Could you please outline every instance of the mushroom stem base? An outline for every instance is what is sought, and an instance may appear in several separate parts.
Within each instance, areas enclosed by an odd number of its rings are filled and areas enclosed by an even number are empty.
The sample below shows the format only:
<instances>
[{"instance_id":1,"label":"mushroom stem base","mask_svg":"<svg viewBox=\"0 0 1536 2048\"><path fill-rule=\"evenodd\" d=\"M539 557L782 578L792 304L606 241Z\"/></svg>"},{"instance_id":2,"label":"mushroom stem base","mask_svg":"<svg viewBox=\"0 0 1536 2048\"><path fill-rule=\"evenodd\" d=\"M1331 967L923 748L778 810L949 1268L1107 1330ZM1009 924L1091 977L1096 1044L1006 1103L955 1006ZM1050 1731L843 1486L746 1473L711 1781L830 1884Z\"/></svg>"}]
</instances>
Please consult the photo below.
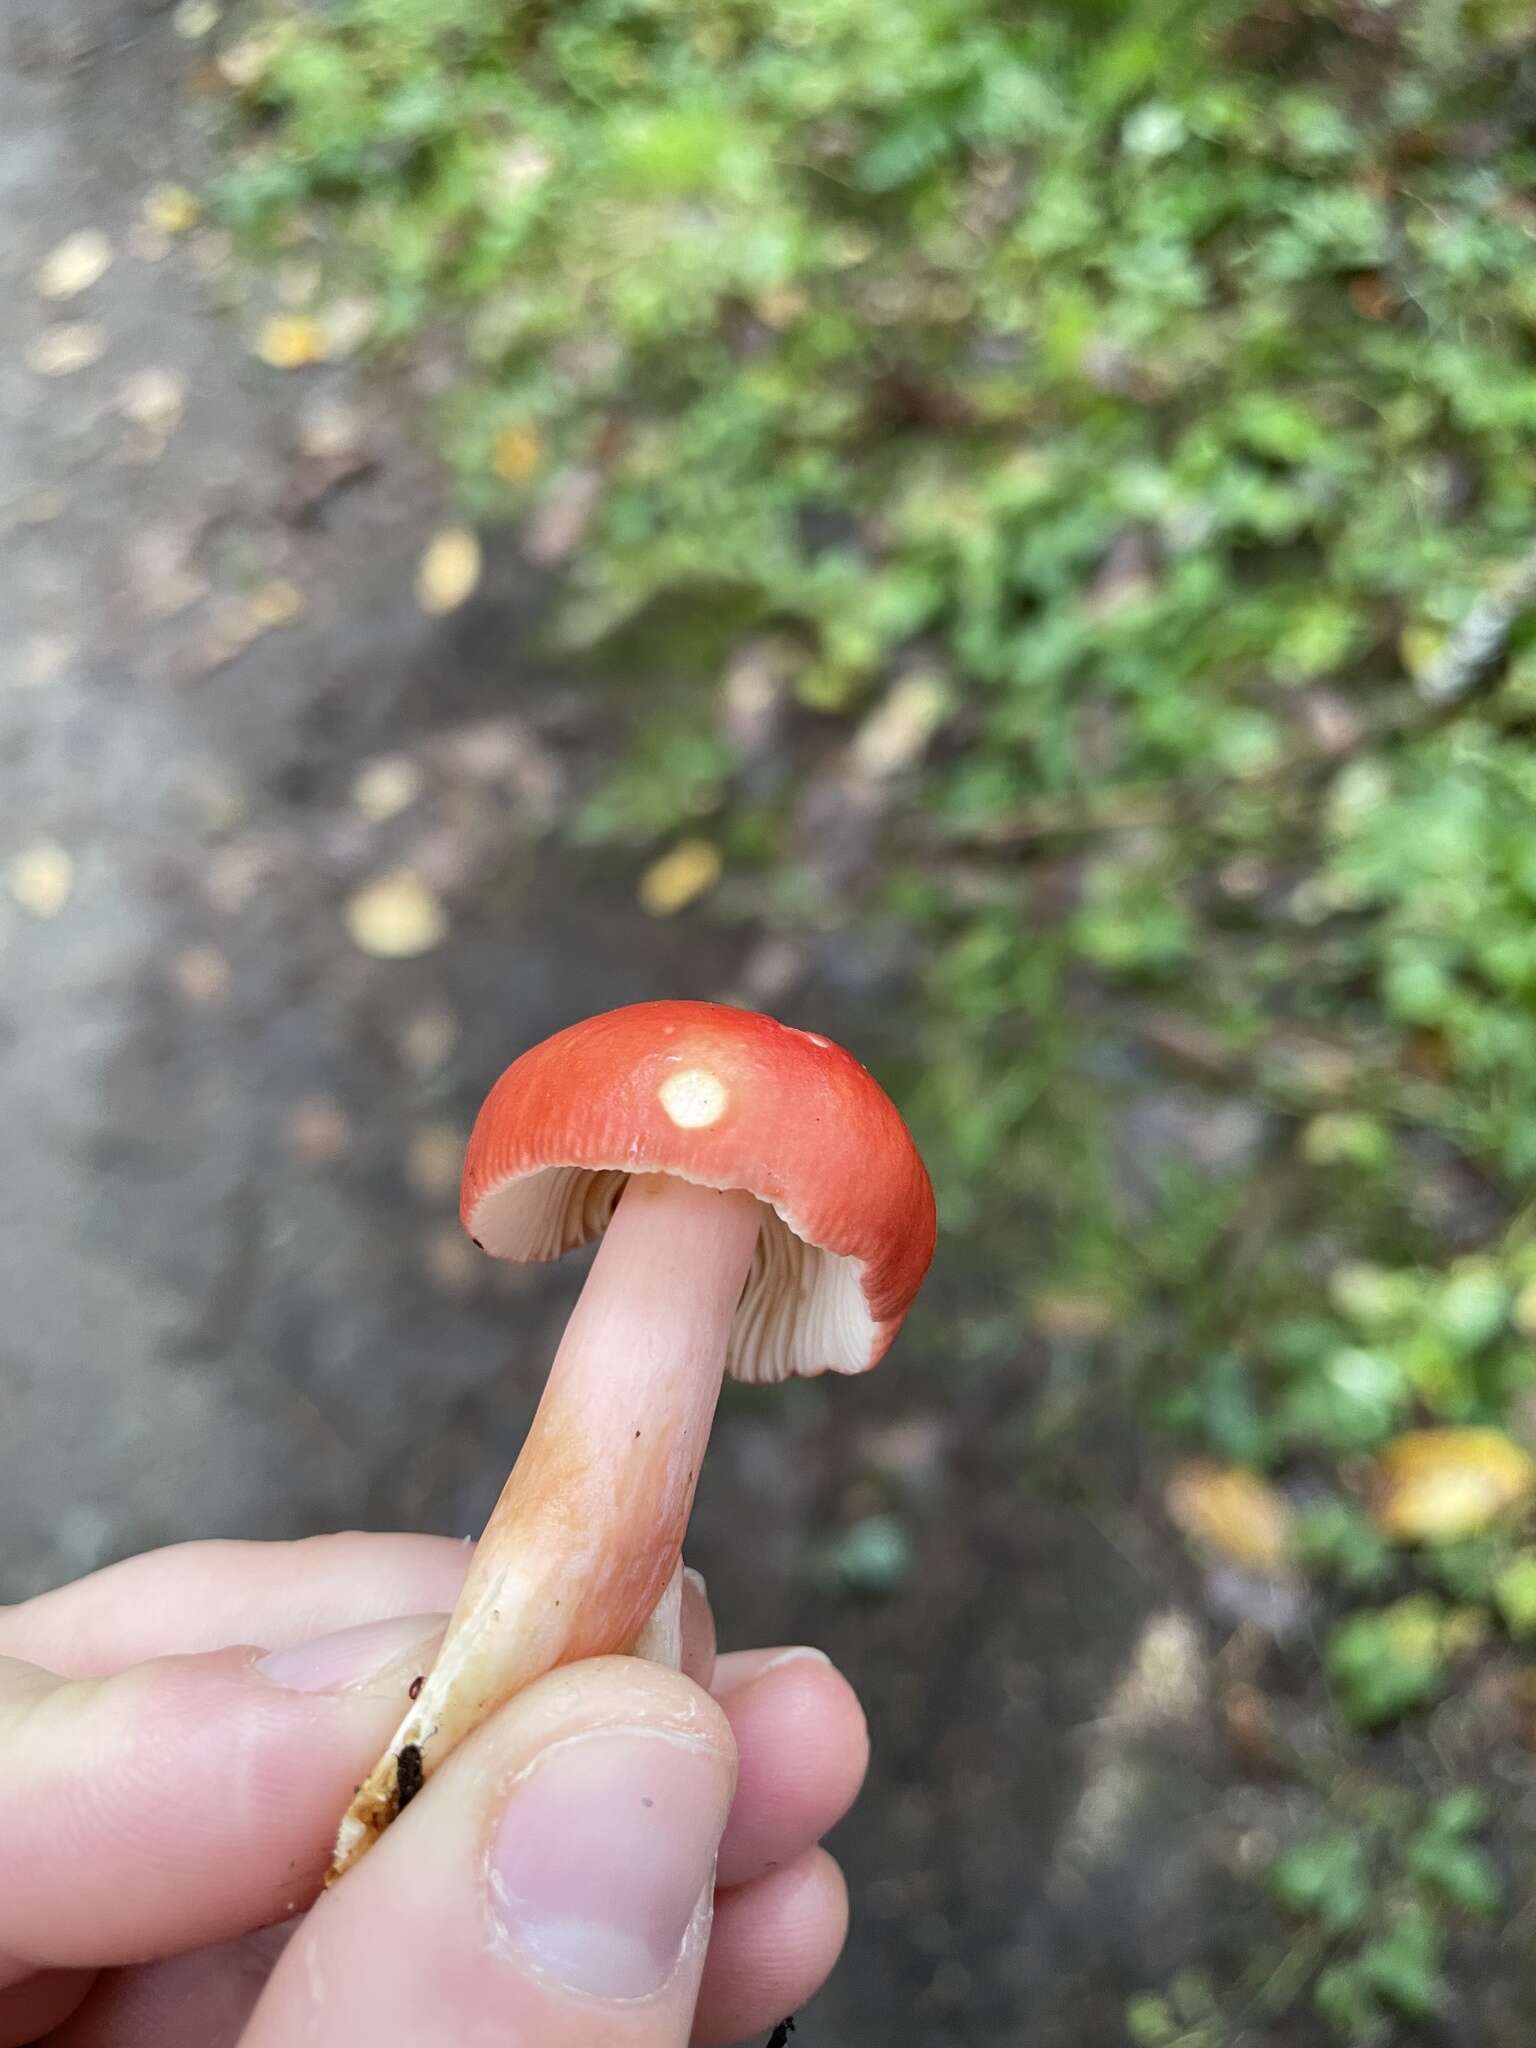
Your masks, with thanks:
<instances>
[{"instance_id":1,"label":"mushroom stem base","mask_svg":"<svg viewBox=\"0 0 1536 2048\"><path fill-rule=\"evenodd\" d=\"M400 1811L402 1755L413 1784L426 1781L454 1747L508 1698L557 1665L634 1648L673 1580L718 1397L731 1324L751 1265L762 1212L754 1197L646 1175L627 1184L564 1336L527 1440L478 1546L437 1660L380 1763L360 1787L339 1833L329 1882L360 1858Z\"/></svg>"}]
</instances>

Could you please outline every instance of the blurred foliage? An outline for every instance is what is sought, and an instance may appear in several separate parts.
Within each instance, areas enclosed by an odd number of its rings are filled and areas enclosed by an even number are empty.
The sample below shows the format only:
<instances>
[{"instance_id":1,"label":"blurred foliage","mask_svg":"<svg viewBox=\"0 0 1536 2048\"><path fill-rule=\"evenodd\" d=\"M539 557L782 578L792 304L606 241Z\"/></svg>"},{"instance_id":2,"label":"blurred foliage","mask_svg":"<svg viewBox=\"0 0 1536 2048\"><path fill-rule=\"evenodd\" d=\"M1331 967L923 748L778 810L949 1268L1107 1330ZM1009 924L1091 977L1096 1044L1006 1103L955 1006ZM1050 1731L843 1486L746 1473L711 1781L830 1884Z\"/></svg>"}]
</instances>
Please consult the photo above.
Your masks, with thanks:
<instances>
[{"instance_id":1,"label":"blurred foliage","mask_svg":"<svg viewBox=\"0 0 1536 2048\"><path fill-rule=\"evenodd\" d=\"M369 297L384 342L413 340L446 360L440 427L469 503L488 519L567 519L564 631L588 639L681 603L731 645L771 628L794 705L836 794L839 771L884 823L881 868L830 878L807 852L800 784L756 776L714 717L707 663L696 696L659 714L577 829L639 845L711 824L733 863L734 902L788 924L888 923L908 939L925 995L912 1096L953 1226L1007 1205L1068 1284L1101 1288L1189 1373L1177 1417L1230 1457L1370 1447L1412 1415L1495 1420L1536 1368L1507 1311L1536 1266L1488 1258L1435 1272L1462 1160L1499 1188L1536 1165L1536 646L1517 619L1496 680L1448 704L1415 690L1466 613L1528 547L1536 475L1530 15L1495 1L1074 1L1017 11L991 0L577 0L557 10L513 0L293 0L262 10L235 66L252 122L223 190L225 211L276 250L314 245L332 289ZM1126 1102L1168 1066L1267 1109L1273 1140L1223 1174L1167 1168L1139 1203L1121 1187ZM919 662L942 688L914 745L859 782L857 741L890 684ZM1279 1179L1287 1212L1261 1233L1244 1210Z\"/></svg>"},{"instance_id":2,"label":"blurred foliage","mask_svg":"<svg viewBox=\"0 0 1536 2048\"><path fill-rule=\"evenodd\" d=\"M1430 1799L1368 1782L1342 1785L1333 1802L1342 1822L1299 1835L1271 1862L1267 1882L1284 1941L1261 1941L1239 1980L1222 1989L1197 1970L1180 1970L1164 1992L1138 1994L1126 2007L1127 2033L1137 2048L1229 2048L1229 2044L1271 2038L1270 2028L1310 2005L1332 2038L1351 2048L1379 2048L1442 2011L1447 2001L1452 1945L1463 1930L1498 1914L1503 1901L1503 1883L1478 1837L1488 1826L1489 1808L1477 1792L1463 1787ZM1283 2038L1312 2039L1314 2033L1286 2031Z\"/></svg>"},{"instance_id":3,"label":"blurred foliage","mask_svg":"<svg viewBox=\"0 0 1536 2048\"><path fill-rule=\"evenodd\" d=\"M961 1359L1028 1339L1049 1357L1052 1429L1112 1371L1205 1454L1308 1483L1299 1552L1343 1607L1325 1654L1339 1712L1367 1728L1434 1698L1481 1627L1536 1630L1531 1558L1517 1532L1395 1550L1354 1498L1353 1463L1417 1424L1529 1428L1536 1377L1536 1240L1518 1197L1536 1162L1536 647L1530 623L1536 466L1536 16L1510 0L918 0L279 0L256 8L235 76L246 118L221 204L253 245L316 263L322 292L368 304L380 345L428 355L441 441L475 517L517 524L534 559L561 566L565 639L622 646L659 688L616 775L570 821L577 835L661 855L681 834L723 857L715 910L904 966L914 989L894 1067L936 1176L947 1229L980 1276ZM1329 2017L1351 2038L1433 2002L1438 1953L1423 1901L1329 1980ZM900 1578L895 1548L850 1531L817 1565L843 1588ZM1144 2038L1202 2039L1200 2018L1148 2012Z\"/></svg>"},{"instance_id":4,"label":"blurred foliage","mask_svg":"<svg viewBox=\"0 0 1536 2048\"><path fill-rule=\"evenodd\" d=\"M1418 2022L1434 2016L1444 2003L1447 1941L1457 1918L1485 1919L1499 1911L1503 1890L1490 1860L1475 1838L1489 1818L1478 1794L1460 1789L1419 1808L1398 1796L1367 1800L1349 1828L1323 1832L1299 1841L1277 1858L1270 1872L1270 1891L1282 1909L1326 1938L1329 1959L1312 1980L1312 2000L1334 2036L1356 2048L1394 2038L1396 2021Z\"/></svg>"}]
</instances>

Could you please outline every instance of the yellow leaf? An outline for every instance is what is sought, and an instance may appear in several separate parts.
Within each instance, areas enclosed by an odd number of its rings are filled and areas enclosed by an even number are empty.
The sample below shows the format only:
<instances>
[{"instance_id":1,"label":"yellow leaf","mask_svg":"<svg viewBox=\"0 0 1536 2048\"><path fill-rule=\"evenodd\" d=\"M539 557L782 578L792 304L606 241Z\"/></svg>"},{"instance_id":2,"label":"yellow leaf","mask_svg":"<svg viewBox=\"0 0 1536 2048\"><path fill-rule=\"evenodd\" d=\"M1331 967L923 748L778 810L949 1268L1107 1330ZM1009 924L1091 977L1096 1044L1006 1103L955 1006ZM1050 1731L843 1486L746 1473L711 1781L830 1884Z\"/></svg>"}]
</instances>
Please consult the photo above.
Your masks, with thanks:
<instances>
[{"instance_id":1,"label":"yellow leaf","mask_svg":"<svg viewBox=\"0 0 1536 2048\"><path fill-rule=\"evenodd\" d=\"M151 366L134 373L125 382L119 396L120 409L131 422L151 433L164 436L173 432L180 422L186 398L186 381L178 372Z\"/></svg>"},{"instance_id":2,"label":"yellow leaf","mask_svg":"<svg viewBox=\"0 0 1536 2048\"><path fill-rule=\"evenodd\" d=\"M314 319L301 315L275 315L264 323L256 339L255 352L260 360L274 368L287 370L305 367L324 361L328 350L328 340L324 328Z\"/></svg>"},{"instance_id":3,"label":"yellow leaf","mask_svg":"<svg viewBox=\"0 0 1536 2048\"><path fill-rule=\"evenodd\" d=\"M40 296L56 302L74 298L96 283L104 274L113 260L113 248L108 238L100 229L88 228L73 233L60 242L43 261L34 275L35 287Z\"/></svg>"},{"instance_id":4,"label":"yellow leaf","mask_svg":"<svg viewBox=\"0 0 1536 2048\"><path fill-rule=\"evenodd\" d=\"M526 481L537 473L542 459L542 445L536 430L524 425L513 425L502 428L495 439L491 464L498 475L508 482L517 483Z\"/></svg>"},{"instance_id":5,"label":"yellow leaf","mask_svg":"<svg viewBox=\"0 0 1536 2048\"><path fill-rule=\"evenodd\" d=\"M1293 1514L1285 1498L1259 1474L1242 1466L1221 1466L1192 1460L1175 1469L1165 1491L1165 1504L1170 1520L1192 1542L1245 1569L1273 1577L1283 1576L1290 1567L1294 1544Z\"/></svg>"},{"instance_id":6,"label":"yellow leaf","mask_svg":"<svg viewBox=\"0 0 1536 2048\"><path fill-rule=\"evenodd\" d=\"M414 871L404 869L383 875L353 895L345 906L344 916L349 935L361 952L378 959L405 959L419 956L439 946L447 934L448 920L439 900Z\"/></svg>"},{"instance_id":7,"label":"yellow leaf","mask_svg":"<svg viewBox=\"0 0 1536 2048\"><path fill-rule=\"evenodd\" d=\"M1536 1487L1536 1464L1520 1446L1498 1430L1479 1427L1451 1427L1403 1433L1386 1446L1378 1459L1375 1516L1386 1535L1403 1543L1452 1540L1483 1530L1526 1501Z\"/></svg>"},{"instance_id":8,"label":"yellow leaf","mask_svg":"<svg viewBox=\"0 0 1536 2048\"><path fill-rule=\"evenodd\" d=\"M640 880L638 894L641 907L651 916L661 918L676 914L711 890L720 878L723 864L719 851L710 843L697 837L680 842L647 869Z\"/></svg>"},{"instance_id":9,"label":"yellow leaf","mask_svg":"<svg viewBox=\"0 0 1536 2048\"><path fill-rule=\"evenodd\" d=\"M474 532L463 527L446 529L434 537L421 558L416 577L416 597L421 610L430 615L444 615L462 606L478 587L482 568L481 546Z\"/></svg>"},{"instance_id":10,"label":"yellow leaf","mask_svg":"<svg viewBox=\"0 0 1536 2048\"><path fill-rule=\"evenodd\" d=\"M27 351L26 360L29 368L39 375L52 378L72 375L92 366L105 354L109 340L104 329L95 323L77 322L51 326L35 339Z\"/></svg>"},{"instance_id":11,"label":"yellow leaf","mask_svg":"<svg viewBox=\"0 0 1536 2048\"><path fill-rule=\"evenodd\" d=\"M272 577L253 590L246 602L246 614L252 628L259 632L270 631L296 623L305 613L306 601L301 590L288 579Z\"/></svg>"},{"instance_id":12,"label":"yellow leaf","mask_svg":"<svg viewBox=\"0 0 1536 2048\"><path fill-rule=\"evenodd\" d=\"M145 195L142 216L145 225L160 235L175 237L189 232L201 218L201 203L195 194L184 186L173 184L158 184Z\"/></svg>"},{"instance_id":13,"label":"yellow leaf","mask_svg":"<svg viewBox=\"0 0 1536 2048\"><path fill-rule=\"evenodd\" d=\"M1443 648L1447 636L1443 628L1424 622L1415 622L1405 627L1399 635L1399 654L1410 676L1417 680L1428 672Z\"/></svg>"},{"instance_id":14,"label":"yellow leaf","mask_svg":"<svg viewBox=\"0 0 1536 2048\"><path fill-rule=\"evenodd\" d=\"M214 0L183 0L176 8L172 18L176 34L186 40L193 41L200 40L210 34L220 18L220 9Z\"/></svg>"},{"instance_id":15,"label":"yellow leaf","mask_svg":"<svg viewBox=\"0 0 1536 2048\"><path fill-rule=\"evenodd\" d=\"M7 868L7 882L13 898L28 913L39 919L51 919L65 907L73 891L74 864L67 850L52 840L38 840L15 856Z\"/></svg>"},{"instance_id":16,"label":"yellow leaf","mask_svg":"<svg viewBox=\"0 0 1536 2048\"><path fill-rule=\"evenodd\" d=\"M381 756L364 766L353 784L352 796L355 807L371 822L383 823L405 811L419 798L423 787L422 772L415 762L405 755Z\"/></svg>"}]
</instances>

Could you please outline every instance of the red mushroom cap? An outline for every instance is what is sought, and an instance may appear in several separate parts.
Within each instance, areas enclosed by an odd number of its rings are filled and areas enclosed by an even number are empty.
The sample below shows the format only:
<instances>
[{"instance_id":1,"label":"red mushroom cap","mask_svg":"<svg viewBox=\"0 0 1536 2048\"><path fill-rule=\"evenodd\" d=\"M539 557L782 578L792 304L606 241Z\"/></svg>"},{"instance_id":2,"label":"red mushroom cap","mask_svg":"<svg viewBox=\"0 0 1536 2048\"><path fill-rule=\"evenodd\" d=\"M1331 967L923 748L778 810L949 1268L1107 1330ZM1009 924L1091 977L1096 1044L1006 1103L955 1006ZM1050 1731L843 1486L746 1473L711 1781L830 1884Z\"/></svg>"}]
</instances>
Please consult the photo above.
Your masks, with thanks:
<instances>
[{"instance_id":1,"label":"red mushroom cap","mask_svg":"<svg viewBox=\"0 0 1536 2048\"><path fill-rule=\"evenodd\" d=\"M466 1230L491 1255L526 1262L550 1260L602 1233L631 1173L670 1174L707 1187L747 1190L765 1206L762 1229L732 1333L726 1369L741 1380L768 1381L829 1370L855 1374L876 1365L892 1342L931 1262L936 1224L932 1187L907 1127L885 1092L857 1060L827 1039L742 1009L707 1002L659 1001L624 1007L566 1028L522 1055L500 1077L480 1111L467 1149L460 1207Z\"/></svg>"}]
</instances>

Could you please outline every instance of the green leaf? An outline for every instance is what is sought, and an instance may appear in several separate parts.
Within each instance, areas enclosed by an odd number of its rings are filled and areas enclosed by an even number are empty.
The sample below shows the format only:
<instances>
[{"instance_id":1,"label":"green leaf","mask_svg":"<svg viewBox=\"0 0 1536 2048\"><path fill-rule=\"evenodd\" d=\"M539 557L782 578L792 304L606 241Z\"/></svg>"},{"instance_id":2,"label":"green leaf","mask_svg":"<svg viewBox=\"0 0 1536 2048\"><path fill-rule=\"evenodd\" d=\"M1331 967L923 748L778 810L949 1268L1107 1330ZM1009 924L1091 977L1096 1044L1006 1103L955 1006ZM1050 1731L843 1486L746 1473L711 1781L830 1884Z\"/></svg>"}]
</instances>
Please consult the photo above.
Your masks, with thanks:
<instances>
[{"instance_id":1,"label":"green leaf","mask_svg":"<svg viewBox=\"0 0 1536 2048\"><path fill-rule=\"evenodd\" d=\"M1473 1844L1426 1833L1409 1846L1406 1859L1408 1867L1428 1889L1461 1910L1480 1917L1492 1917L1502 1907L1503 1889L1489 1856Z\"/></svg>"},{"instance_id":2,"label":"green leaf","mask_svg":"<svg viewBox=\"0 0 1536 2048\"><path fill-rule=\"evenodd\" d=\"M1328 1638L1324 1657L1339 1708L1346 1719L1361 1728L1377 1728L1430 1701L1444 1681L1446 1662L1443 1645L1444 1609L1431 1595L1413 1595L1377 1612L1357 1615L1339 1624Z\"/></svg>"},{"instance_id":3,"label":"green leaf","mask_svg":"<svg viewBox=\"0 0 1536 2048\"><path fill-rule=\"evenodd\" d=\"M1437 1924L1426 1910L1405 1904L1397 1909L1386 1929L1361 1949L1356 1967L1384 2004L1407 2019L1433 2018L1445 2001L1446 1986L1441 1970L1443 1941Z\"/></svg>"},{"instance_id":4,"label":"green leaf","mask_svg":"<svg viewBox=\"0 0 1536 2048\"><path fill-rule=\"evenodd\" d=\"M892 1515L871 1515L828 1538L813 1553L812 1572L817 1582L828 1590L871 1597L888 1596L898 1591L910 1576L914 1561L912 1540L904 1524Z\"/></svg>"},{"instance_id":5,"label":"green leaf","mask_svg":"<svg viewBox=\"0 0 1536 2048\"><path fill-rule=\"evenodd\" d=\"M1513 1558L1498 1574L1493 1584L1493 1597L1499 1613L1511 1635L1518 1640L1536 1636L1536 1551L1526 1551Z\"/></svg>"},{"instance_id":6,"label":"green leaf","mask_svg":"<svg viewBox=\"0 0 1536 2048\"><path fill-rule=\"evenodd\" d=\"M1280 1856L1270 1867L1268 1882L1275 1899L1289 1911L1315 1919L1329 1934L1343 1934L1362 1924L1371 1901L1370 1877L1363 1846L1353 1834L1333 1833L1299 1843Z\"/></svg>"}]
</instances>

